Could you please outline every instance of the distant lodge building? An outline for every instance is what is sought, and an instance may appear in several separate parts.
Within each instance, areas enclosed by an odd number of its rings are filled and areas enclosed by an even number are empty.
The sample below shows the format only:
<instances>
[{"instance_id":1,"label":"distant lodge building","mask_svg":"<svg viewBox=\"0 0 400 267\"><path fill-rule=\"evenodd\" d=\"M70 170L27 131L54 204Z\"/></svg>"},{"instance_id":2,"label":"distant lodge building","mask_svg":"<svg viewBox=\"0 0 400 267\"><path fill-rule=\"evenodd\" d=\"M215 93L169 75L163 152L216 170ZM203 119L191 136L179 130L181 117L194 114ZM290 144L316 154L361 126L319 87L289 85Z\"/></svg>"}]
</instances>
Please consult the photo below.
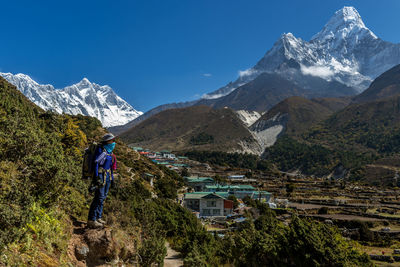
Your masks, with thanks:
<instances>
[{"instance_id":1,"label":"distant lodge building","mask_svg":"<svg viewBox=\"0 0 400 267\"><path fill-rule=\"evenodd\" d=\"M198 212L201 217L208 216L219 217L223 217L233 213L233 201L227 200L228 194L224 192L211 193L209 192L196 192L192 193L186 193L185 195L184 206L189 209L193 211Z\"/></svg>"},{"instance_id":2,"label":"distant lodge building","mask_svg":"<svg viewBox=\"0 0 400 267\"><path fill-rule=\"evenodd\" d=\"M180 170L184 168L188 168L191 167L187 164L184 164L183 161L185 161L189 158L185 157L176 157L175 154L171 153L171 151L167 150L163 150L159 152L153 152L148 149L144 149L141 147L136 147L130 146L133 150L137 151L139 154L148 158L154 163L159 165L163 165L171 170L179 171Z\"/></svg>"},{"instance_id":3,"label":"distant lodge building","mask_svg":"<svg viewBox=\"0 0 400 267\"><path fill-rule=\"evenodd\" d=\"M199 212L201 217L208 216L226 216L231 213L229 201L228 197L232 195L239 199L247 197L254 199L259 199L260 201L269 202L271 201L271 193L264 191L259 191L251 185L217 185L212 177L183 177L189 187L193 188L197 192L186 193L184 199L184 206L192 211Z\"/></svg>"},{"instance_id":4,"label":"distant lodge building","mask_svg":"<svg viewBox=\"0 0 400 267\"><path fill-rule=\"evenodd\" d=\"M246 176L244 175L232 175L228 176L228 179L233 180L238 179L242 179L242 180L246 178Z\"/></svg>"},{"instance_id":5,"label":"distant lodge building","mask_svg":"<svg viewBox=\"0 0 400 267\"><path fill-rule=\"evenodd\" d=\"M239 199L243 199L247 196L253 199L258 199L266 202L270 202L271 198L271 193L270 193L266 191L257 191L253 186L249 185L223 185L225 186L219 185L206 185L205 187L205 191L210 192L227 192L232 195Z\"/></svg>"},{"instance_id":6,"label":"distant lodge building","mask_svg":"<svg viewBox=\"0 0 400 267\"><path fill-rule=\"evenodd\" d=\"M188 186L193 188L196 192L206 191L205 189L207 185L212 185L215 183L213 178L209 177L184 177L185 180Z\"/></svg>"}]
</instances>

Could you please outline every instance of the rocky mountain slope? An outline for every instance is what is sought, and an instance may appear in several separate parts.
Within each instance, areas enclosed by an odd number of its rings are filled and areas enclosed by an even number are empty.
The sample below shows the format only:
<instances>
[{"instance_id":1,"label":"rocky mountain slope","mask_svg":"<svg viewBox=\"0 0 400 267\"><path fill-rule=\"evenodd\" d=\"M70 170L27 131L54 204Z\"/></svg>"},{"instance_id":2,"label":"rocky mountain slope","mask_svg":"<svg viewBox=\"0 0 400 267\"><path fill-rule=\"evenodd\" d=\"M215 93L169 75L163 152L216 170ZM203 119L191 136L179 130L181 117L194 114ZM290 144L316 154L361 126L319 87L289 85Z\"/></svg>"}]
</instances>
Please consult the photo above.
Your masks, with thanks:
<instances>
[{"instance_id":1,"label":"rocky mountain slope","mask_svg":"<svg viewBox=\"0 0 400 267\"><path fill-rule=\"evenodd\" d=\"M239 87L229 94L217 99L204 99L195 104L197 105L201 104L211 106L216 108L229 107L236 110L241 110L239 109L261 112L265 112L281 101L289 97L296 96L301 96L306 98L327 97L335 97L355 95L357 93L354 89L335 81L327 81L318 77L307 76L302 78L303 83L308 83L314 85L310 88L306 88L299 84L276 73L261 73L258 77L246 84Z\"/></svg>"},{"instance_id":2,"label":"rocky mountain slope","mask_svg":"<svg viewBox=\"0 0 400 267\"><path fill-rule=\"evenodd\" d=\"M327 118L336 111L340 110L349 104L351 100L350 98L334 98L308 99L301 97L290 97L279 103L272 108L255 122L249 128L259 142L259 143L264 149L273 145L279 136L285 134L289 136L296 136L308 131L311 127Z\"/></svg>"},{"instance_id":3,"label":"rocky mountain slope","mask_svg":"<svg viewBox=\"0 0 400 267\"><path fill-rule=\"evenodd\" d=\"M143 114L142 112L136 110L129 104L121 98L107 85L102 86L95 83L91 83L88 79L84 78L79 83L68 86L62 89L56 89L51 85L43 85L39 84L33 80L27 75L22 74L0 73L1 76L14 85L30 100L45 110L51 110L61 114L62 113L70 114L74 115L78 114L95 117L101 121L104 127L123 125Z\"/></svg>"},{"instance_id":4,"label":"rocky mountain slope","mask_svg":"<svg viewBox=\"0 0 400 267\"><path fill-rule=\"evenodd\" d=\"M126 143L137 146L141 146L155 150L168 149L175 151L190 150L216 150L230 152L240 151L245 152L257 151L260 153L260 148L245 125L234 111L230 109L215 109L205 106L195 106L186 108L166 110L157 114L119 135Z\"/></svg>"}]
</instances>

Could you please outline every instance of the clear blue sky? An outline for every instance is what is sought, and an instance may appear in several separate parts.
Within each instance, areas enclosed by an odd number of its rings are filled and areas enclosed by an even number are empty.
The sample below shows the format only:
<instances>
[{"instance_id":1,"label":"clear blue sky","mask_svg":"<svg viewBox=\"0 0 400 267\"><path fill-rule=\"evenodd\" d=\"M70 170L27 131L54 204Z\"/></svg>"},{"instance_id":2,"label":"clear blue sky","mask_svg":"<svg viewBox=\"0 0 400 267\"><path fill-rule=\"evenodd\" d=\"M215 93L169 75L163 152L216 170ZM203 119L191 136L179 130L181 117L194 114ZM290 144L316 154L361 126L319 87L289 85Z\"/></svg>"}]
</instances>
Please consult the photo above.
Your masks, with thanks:
<instances>
[{"instance_id":1,"label":"clear blue sky","mask_svg":"<svg viewBox=\"0 0 400 267\"><path fill-rule=\"evenodd\" d=\"M139 110L146 111L160 104L189 100L214 90L237 78L239 70L244 70L254 65L265 53L282 33L291 32L297 37L308 40L319 31L335 11L346 5L356 7L367 26L380 38L395 43L400 43L400 0L361 0L355 1L329 0L281 0L277 1L257 0L145 0L141 1L129 0L124 1L112 0L54 0L50 1L14 0L1 2L0 72L26 73L40 83L50 83L59 88L75 83L86 77L93 82L110 85L123 98Z\"/></svg>"}]
</instances>

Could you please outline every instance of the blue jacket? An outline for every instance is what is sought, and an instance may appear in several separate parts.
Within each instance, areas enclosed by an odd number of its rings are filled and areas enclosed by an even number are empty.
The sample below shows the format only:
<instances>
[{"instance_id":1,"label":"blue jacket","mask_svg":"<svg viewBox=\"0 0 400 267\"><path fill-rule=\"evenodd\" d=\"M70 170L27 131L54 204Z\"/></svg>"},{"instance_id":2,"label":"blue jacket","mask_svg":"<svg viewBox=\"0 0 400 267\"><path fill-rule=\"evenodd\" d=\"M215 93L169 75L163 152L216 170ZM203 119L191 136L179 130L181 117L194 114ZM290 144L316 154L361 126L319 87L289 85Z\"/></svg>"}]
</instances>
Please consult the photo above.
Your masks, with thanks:
<instances>
[{"instance_id":1,"label":"blue jacket","mask_svg":"<svg viewBox=\"0 0 400 267\"><path fill-rule=\"evenodd\" d=\"M102 147L98 147L95 156L96 160L95 169L95 174L97 178L98 174L99 167L101 167L106 170L111 170L111 177L112 181L114 179L113 175L112 164L112 158L111 154L107 153L106 158L103 164L98 163L97 161L103 152L103 148Z\"/></svg>"}]
</instances>

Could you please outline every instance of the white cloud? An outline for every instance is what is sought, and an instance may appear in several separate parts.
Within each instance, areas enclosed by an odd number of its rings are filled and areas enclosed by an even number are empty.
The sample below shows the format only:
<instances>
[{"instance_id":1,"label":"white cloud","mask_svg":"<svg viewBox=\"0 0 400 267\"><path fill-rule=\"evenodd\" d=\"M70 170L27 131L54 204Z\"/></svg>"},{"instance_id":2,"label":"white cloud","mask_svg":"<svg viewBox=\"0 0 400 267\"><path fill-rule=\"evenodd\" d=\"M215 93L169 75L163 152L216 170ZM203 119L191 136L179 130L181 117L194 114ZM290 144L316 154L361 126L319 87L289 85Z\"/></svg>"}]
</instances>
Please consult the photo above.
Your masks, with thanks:
<instances>
[{"instance_id":1,"label":"white cloud","mask_svg":"<svg viewBox=\"0 0 400 267\"><path fill-rule=\"evenodd\" d=\"M201 98L204 99L216 99L226 95L227 94L213 94L211 95L207 94L203 94Z\"/></svg>"},{"instance_id":2,"label":"white cloud","mask_svg":"<svg viewBox=\"0 0 400 267\"><path fill-rule=\"evenodd\" d=\"M248 76L252 75L257 72L256 70L249 68L251 69L249 69L242 71L239 70L239 76L241 77Z\"/></svg>"},{"instance_id":3,"label":"white cloud","mask_svg":"<svg viewBox=\"0 0 400 267\"><path fill-rule=\"evenodd\" d=\"M309 75L324 78L322 79L327 79L331 78L334 74L334 71L329 68L330 67L322 66L313 66L307 67L303 65L301 65L301 72L305 75Z\"/></svg>"},{"instance_id":4,"label":"white cloud","mask_svg":"<svg viewBox=\"0 0 400 267\"><path fill-rule=\"evenodd\" d=\"M204 77L210 77L213 75L210 73L206 73L202 74Z\"/></svg>"}]
</instances>

